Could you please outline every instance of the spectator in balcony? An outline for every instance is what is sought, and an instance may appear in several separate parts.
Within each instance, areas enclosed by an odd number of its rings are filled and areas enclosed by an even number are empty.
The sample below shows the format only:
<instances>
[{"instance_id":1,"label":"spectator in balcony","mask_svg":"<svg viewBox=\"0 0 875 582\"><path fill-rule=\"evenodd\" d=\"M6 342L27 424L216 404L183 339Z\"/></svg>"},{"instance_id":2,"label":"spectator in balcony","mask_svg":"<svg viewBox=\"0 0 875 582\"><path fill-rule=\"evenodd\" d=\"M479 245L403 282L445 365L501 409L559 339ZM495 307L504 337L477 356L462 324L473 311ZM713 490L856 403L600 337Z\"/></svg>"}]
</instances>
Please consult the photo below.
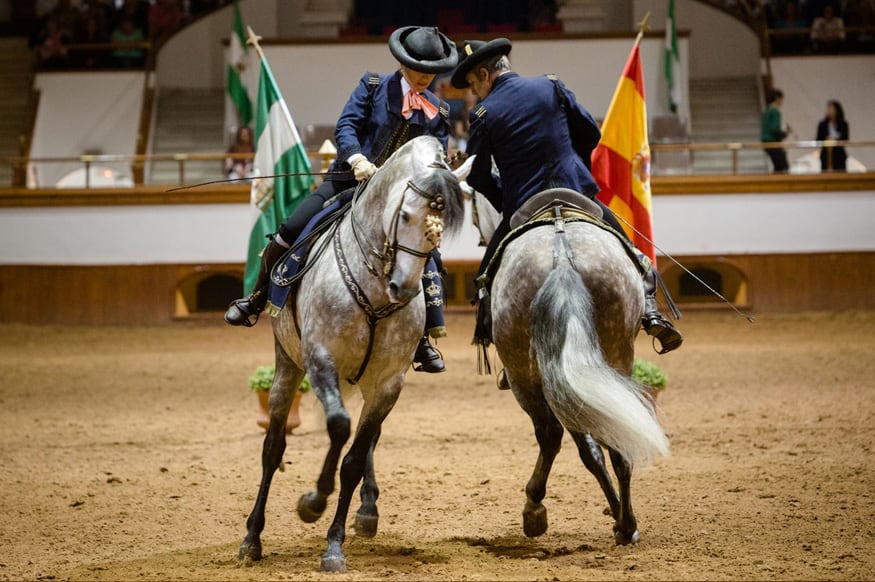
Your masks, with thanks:
<instances>
[{"instance_id":1,"label":"spectator in balcony","mask_svg":"<svg viewBox=\"0 0 875 582\"><path fill-rule=\"evenodd\" d=\"M179 0L156 0L149 12L149 29L150 39L163 38L180 28L184 23L186 16L185 12Z\"/></svg>"},{"instance_id":2,"label":"spectator in balcony","mask_svg":"<svg viewBox=\"0 0 875 582\"><path fill-rule=\"evenodd\" d=\"M834 14L834 7L830 4L826 4L823 9L823 15L815 19L811 28L810 36L814 50L819 52L830 51L834 51L840 49L845 40L845 34L844 23L842 18Z\"/></svg>"},{"instance_id":3,"label":"spectator in balcony","mask_svg":"<svg viewBox=\"0 0 875 582\"><path fill-rule=\"evenodd\" d=\"M109 36L97 14L90 13L85 16L74 42L79 45L91 45L87 48L81 48L74 51L71 57L76 67L89 68L93 67L98 68L105 67L109 59L109 51L98 45L106 45L109 41Z\"/></svg>"},{"instance_id":4,"label":"spectator in balcony","mask_svg":"<svg viewBox=\"0 0 875 582\"><path fill-rule=\"evenodd\" d=\"M112 44L116 46L111 55L114 65L123 68L134 68L143 66L145 53L141 45L145 40L145 36L142 30L137 26L132 18L128 17L124 17L111 35Z\"/></svg>"},{"instance_id":5,"label":"spectator in balcony","mask_svg":"<svg viewBox=\"0 0 875 582\"><path fill-rule=\"evenodd\" d=\"M796 3L792 0L787 0L784 6L784 10L783 15L775 20L775 28L778 32L773 37L773 51L781 53L801 53L805 51L808 45L808 41L806 32L808 28L808 22L800 15Z\"/></svg>"},{"instance_id":6,"label":"spectator in balcony","mask_svg":"<svg viewBox=\"0 0 875 582\"><path fill-rule=\"evenodd\" d=\"M42 31L39 36L36 49L40 68L57 68L67 66L68 62L68 51L69 37L62 33L58 20L53 16L49 16Z\"/></svg>"},{"instance_id":7,"label":"spectator in balcony","mask_svg":"<svg viewBox=\"0 0 875 582\"><path fill-rule=\"evenodd\" d=\"M781 113L780 108L783 102L783 92L777 89L769 90L767 101L768 105L762 116L761 129L761 142L766 143L782 142L790 132L790 127L782 125ZM772 162L775 173L786 173L789 168L786 152L782 147L773 147L764 149Z\"/></svg>"},{"instance_id":8,"label":"spectator in balcony","mask_svg":"<svg viewBox=\"0 0 875 582\"><path fill-rule=\"evenodd\" d=\"M228 179L240 179L253 177L254 161L252 157L243 157L235 156L235 154L243 153L254 154L253 131L247 126L242 126L237 129L234 141L227 150L228 156L224 162L225 174Z\"/></svg>"},{"instance_id":9,"label":"spectator in balcony","mask_svg":"<svg viewBox=\"0 0 875 582\"><path fill-rule=\"evenodd\" d=\"M827 103L826 117L818 123L816 138L818 141L831 140L849 140L849 127L844 115L843 107L838 101L832 100ZM821 166L822 171L846 171L847 154L844 147L840 146L833 147L823 147L820 152Z\"/></svg>"},{"instance_id":10,"label":"spectator in balcony","mask_svg":"<svg viewBox=\"0 0 875 582\"><path fill-rule=\"evenodd\" d=\"M133 22L135 27L141 30L145 37L149 32L149 17L150 5L147 0L125 0L121 8L116 14L113 29L119 28L121 21L125 18L130 18Z\"/></svg>"}]
</instances>

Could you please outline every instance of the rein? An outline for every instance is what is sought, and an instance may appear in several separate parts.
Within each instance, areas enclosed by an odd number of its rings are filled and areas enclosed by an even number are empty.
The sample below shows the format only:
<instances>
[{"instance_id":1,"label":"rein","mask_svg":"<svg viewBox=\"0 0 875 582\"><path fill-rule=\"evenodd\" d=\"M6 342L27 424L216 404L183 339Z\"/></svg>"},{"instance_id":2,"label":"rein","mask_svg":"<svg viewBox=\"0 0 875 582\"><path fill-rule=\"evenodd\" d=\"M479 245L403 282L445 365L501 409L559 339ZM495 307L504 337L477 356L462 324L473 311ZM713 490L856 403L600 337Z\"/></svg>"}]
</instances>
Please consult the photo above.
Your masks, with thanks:
<instances>
[{"instance_id":1,"label":"rein","mask_svg":"<svg viewBox=\"0 0 875 582\"><path fill-rule=\"evenodd\" d=\"M383 278L388 277L395 265L395 259L399 250L420 258L428 257L431 251L425 252L416 250L399 243L397 234L400 222L400 213L408 189L430 201L429 208L437 212L442 212L445 207L445 199L440 192L430 193L409 180L401 195L390 222L389 230L383 243L381 251L370 241L356 215L356 207L365 185L369 180L365 180L358 185L352 200L350 211L350 223L354 239L367 269L374 277ZM336 261L342 278L350 294L367 317L369 330L367 349L363 360L355 377L346 379L349 383L356 384L364 374L373 351L376 326L379 322L407 306L419 293L401 303L390 303L378 308L374 307L355 278L350 268L341 242L340 229L336 229L333 234L333 244ZM371 255L383 262L382 274L370 261ZM429 167L440 167L433 164Z\"/></svg>"}]
</instances>

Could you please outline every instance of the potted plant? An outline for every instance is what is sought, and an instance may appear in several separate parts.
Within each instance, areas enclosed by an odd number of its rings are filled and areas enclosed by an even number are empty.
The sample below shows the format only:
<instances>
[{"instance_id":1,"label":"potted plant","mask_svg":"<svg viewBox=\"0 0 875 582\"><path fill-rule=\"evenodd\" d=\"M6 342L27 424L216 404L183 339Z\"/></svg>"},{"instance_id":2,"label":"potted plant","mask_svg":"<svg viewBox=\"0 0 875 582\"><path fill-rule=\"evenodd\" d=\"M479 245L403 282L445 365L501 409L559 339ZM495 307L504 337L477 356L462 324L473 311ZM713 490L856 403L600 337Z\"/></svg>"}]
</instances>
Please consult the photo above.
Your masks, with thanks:
<instances>
[{"instance_id":1,"label":"potted plant","mask_svg":"<svg viewBox=\"0 0 875 582\"><path fill-rule=\"evenodd\" d=\"M633 363L632 378L637 382L643 386L652 401L655 401L659 392L664 390L667 384L667 376L660 367L644 359L636 358Z\"/></svg>"},{"instance_id":2,"label":"potted plant","mask_svg":"<svg viewBox=\"0 0 875 582\"><path fill-rule=\"evenodd\" d=\"M249 388L257 394L259 405L259 411L256 422L262 429L267 429L269 425L269 396L275 374L275 365L270 365L256 367L255 371L248 379ZM311 386L309 377L305 375L304 379L296 392L292 402L286 424L286 432L290 433L301 424L299 412L299 405L302 394L310 390Z\"/></svg>"}]
</instances>

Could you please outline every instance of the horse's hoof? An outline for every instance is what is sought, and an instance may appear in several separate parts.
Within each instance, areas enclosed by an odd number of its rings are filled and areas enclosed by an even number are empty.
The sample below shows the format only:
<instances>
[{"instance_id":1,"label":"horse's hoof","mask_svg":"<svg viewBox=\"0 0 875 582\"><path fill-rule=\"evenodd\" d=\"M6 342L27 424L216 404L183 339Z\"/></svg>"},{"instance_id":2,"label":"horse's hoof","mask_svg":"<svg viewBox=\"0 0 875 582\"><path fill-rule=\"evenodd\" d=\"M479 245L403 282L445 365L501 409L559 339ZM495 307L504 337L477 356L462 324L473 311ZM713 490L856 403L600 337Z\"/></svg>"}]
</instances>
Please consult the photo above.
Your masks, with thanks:
<instances>
[{"instance_id":1,"label":"horse's hoof","mask_svg":"<svg viewBox=\"0 0 875 582\"><path fill-rule=\"evenodd\" d=\"M338 573L346 573L346 558L342 555L329 554L327 551L321 558L321 570L325 572Z\"/></svg>"},{"instance_id":2,"label":"horse's hoof","mask_svg":"<svg viewBox=\"0 0 875 582\"><path fill-rule=\"evenodd\" d=\"M524 532L527 537L536 537L542 535L547 531L548 527L547 511L544 505L540 503L536 504L527 502L523 514L523 522Z\"/></svg>"},{"instance_id":3,"label":"horse's hoof","mask_svg":"<svg viewBox=\"0 0 875 582\"><path fill-rule=\"evenodd\" d=\"M358 512L355 517L354 527L357 535L362 537L369 538L376 536L378 528L379 515L366 515Z\"/></svg>"},{"instance_id":4,"label":"horse's hoof","mask_svg":"<svg viewBox=\"0 0 875 582\"><path fill-rule=\"evenodd\" d=\"M633 545L637 544L640 539L640 534L637 529L630 535L628 535L619 530L620 529L615 528L614 537L617 545Z\"/></svg>"},{"instance_id":5,"label":"horse's hoof","mask_svg":"<svg viewBox=\"0 0 875 582\"><path fill-rule=\"evenodd\" d=\"M260 543L254 543L244 540L239 549L238 554L238 560L245 566L251 566L253 562L260 561L262 558L262 548Z\"/></svg>"},{"instance_id":6,"label":"horse's hoof","mask_svg":"<svg viewBox=\"0 0 875 582\"><path fill-rule=\"evenodd\" d=\"M313 523L319 519L323 513L326 507L326 500L320 496L314 491L310 491L300 497L297 507L297 511L300 519L306 523Z\"/></svg>"}]
</instances>

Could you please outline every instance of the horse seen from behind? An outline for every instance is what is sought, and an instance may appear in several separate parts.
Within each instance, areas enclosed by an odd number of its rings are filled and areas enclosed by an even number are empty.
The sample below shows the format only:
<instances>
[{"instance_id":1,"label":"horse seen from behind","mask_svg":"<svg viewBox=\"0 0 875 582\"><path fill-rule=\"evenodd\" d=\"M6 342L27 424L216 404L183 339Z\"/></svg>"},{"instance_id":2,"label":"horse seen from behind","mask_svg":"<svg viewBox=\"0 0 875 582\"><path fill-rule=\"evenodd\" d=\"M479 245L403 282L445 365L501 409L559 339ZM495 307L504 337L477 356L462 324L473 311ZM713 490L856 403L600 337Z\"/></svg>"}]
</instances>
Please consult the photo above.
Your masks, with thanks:
<instances>
[{"instance_id":1,"label":"horse seen from behind","mask_svg":"<svg viewBox=\"0 0 875 582\"><path fill-rule=\"evenodd\" d=\"M321 235L312 248L325 247L327 251L312 257L309 269L301 280L295 301L290 300L273 321L276 372L269 399L269 426L263 445L261 482L238 558L245 562L262 559L261 533L265 525L265 508L273 474L279 468L286 445L285 423L294 394L306 371L324 411L330 443L315 489L301 496L296 510L304 522L315 522L325 510L328 497L333 493L341 450L351 435L351 420L342 398L341 386L356 384L364 400L354 439L341 464L338 506L328 533L328 546L320 561L323 571L342 572L347 568L343 550L347 516L354 491L361 481L361 505L354 520L357 533L368 538L376 534L378 521L376 502L379 492L375 477L374 454L383 422L397 401L425 323L425 302L412 300L422 292L421 276L429 253L440 244L441 236L458 230L465 216L458 179L446 164L444 151L438 139L423 136L412 140L396 151L355 196L349 209L333 230Z\"/></svg>"}]
</instances>

